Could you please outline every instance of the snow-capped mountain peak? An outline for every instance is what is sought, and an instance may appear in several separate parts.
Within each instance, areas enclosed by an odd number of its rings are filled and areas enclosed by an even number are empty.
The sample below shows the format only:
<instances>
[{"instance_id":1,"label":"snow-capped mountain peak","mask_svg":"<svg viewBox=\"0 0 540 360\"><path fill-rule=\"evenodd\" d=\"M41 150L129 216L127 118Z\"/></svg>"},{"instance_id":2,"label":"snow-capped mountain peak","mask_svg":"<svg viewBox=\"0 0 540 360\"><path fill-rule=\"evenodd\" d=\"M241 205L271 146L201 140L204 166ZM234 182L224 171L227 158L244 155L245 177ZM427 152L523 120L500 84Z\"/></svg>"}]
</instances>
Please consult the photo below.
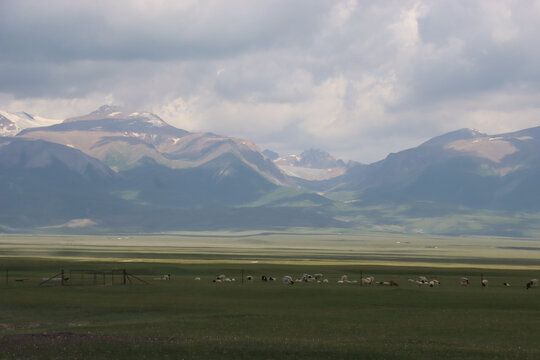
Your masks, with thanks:
<instances>
[{"instance_id":1,"label":"snow-capped mountain peak","mask_svg":"<svg viewBox=\"0 0 540 360\"><path fill-rule=\"evenodd\" d=\"M326 152L319 149L311 149L309 150L305 150L301 155L289 155L277 158L273 161L278 167L288 175L309 180L326 180L341 175L345 172L346 166L342 160L338 160Z\"/></svg>"},{"instance_id":2,"label":"snow-capped mountain peak","mask_svg":"<svg viewBox=\"0 0 540 360\"><path fill-rule=\"evenodd\" d=\"M66 119L64 122L67 123L86 120L101 120L109 118L109 119L124 120L132 120L141 121L153 127L163 127L169 125L155 114L149 112L137 111L131 112L119 106L103 105L98 109L86 115Z\"/></svg>"},{"instance_id":3,"label":"snow-capped mountain peak","mask_svg":"<svg viewBox=\"0 0 540 360\"><path fill-rule=\"evenodd\" d=\"M49 126L61 123L61 120L45 118L44 117L32 115L25 112L18 112L12 113L4 111L0 111L0 136L14 136L23 130L29 128Z\"/></svg>"}]
</instances>

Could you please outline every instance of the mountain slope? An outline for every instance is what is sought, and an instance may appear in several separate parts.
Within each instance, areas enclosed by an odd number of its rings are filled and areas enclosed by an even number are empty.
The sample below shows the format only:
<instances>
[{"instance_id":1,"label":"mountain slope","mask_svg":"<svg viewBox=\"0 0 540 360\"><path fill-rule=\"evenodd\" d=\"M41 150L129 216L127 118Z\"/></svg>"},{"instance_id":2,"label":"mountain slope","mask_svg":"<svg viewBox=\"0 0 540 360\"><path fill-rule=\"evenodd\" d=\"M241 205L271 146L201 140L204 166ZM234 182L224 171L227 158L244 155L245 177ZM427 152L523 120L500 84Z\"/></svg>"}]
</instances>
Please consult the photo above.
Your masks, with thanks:
<instances>
[{"instance_id":1,"label":"mountain slope","mask_svg":"<svg viewBox=\"0 0 540 360\"><path fill-rule=\"evenodd\" d=\"M20 137L45 140L71 146L103 161L109 166L118 171L137 167L142 159L150 158L159 163L171 168L188 168L197 167L214 160L224 154L232 154L245 164L275 184L289 183L289 179L249 141L221 136L209 133L191 133L171 126L154 114L141 112L125 114L115 107L105 106L87 115L68 119L62 123L54 126L28 129L19 133Z\"/></svg>"},{"instance_id":2,"label":"mountain slope","mask_svg":"<svg viewBox=\"0 0 540 360\"><path fill-rule=\"evenodd\" d=\"M345 224L318 210L307 207L271 206L241 207L276 189L276 185L269 181L232 154L225 154L199 167L182 169L172 169L149 159L142 159L139 167L117 173L113 171L100 161L70 147L41 140L5 137L0 140L0 231L8 229L37 229L41 231L98 232L123 231L128 232L177 230L182 229L242 229L258 227L291 226L336 226Z\"/></svg>"},{"instance_id":3,"label":"mountain slope","mask_svg":"<svg viewBox=\"0 0 540 360\"><path fill-rule=\"evenodd\" d=\"M540 171L540 133L540 127L515 132L491 136L467 129L460 130L434 138L417 147L390 155L385 159L367 166L356 166L349 170L347 174L339 178L340 184L334 190L357 191L357 198L373 203L383 201L403 202L414 201L427 201L460 205L476 208L499 209L503 210L517 209L518 198L529 209L540 209L540 203L526 200L537 192L530 186Z\"/></svg>"},{"instance_id":4,"label":"mountain slope","mask_svg":"<svg viewBox=\"0 0 540 360\"><path fill-rule=\"evenodd\" d=\"M149 203L157 205L180 208L198 208L210 206L227 206L243 204L255 200L267 192L274 190L277 186L260 175L232 154L225 154L196 168L172 169L160 164L149 158L143 160L139 167L119 173L124 180L118 190L137 195L135 201L139 203Z\"/></svg>"},{"instance_id":5,"label":"mountain slope","mask_svg":"<svg viewBox=\"0 0 540 360\"><path fill-rule=\"evenodd\" d=\"M115 180L115 174L103 164L77 150L60 145L39 140L35 141L3 137L0 141L0 197L2 201L0 208L0 224L15 227L31 227L65 223L71 220L91 217L97 213L103 214L122 207L121 202L113 201L108 193Z\"/></svg>"}]
</instances>

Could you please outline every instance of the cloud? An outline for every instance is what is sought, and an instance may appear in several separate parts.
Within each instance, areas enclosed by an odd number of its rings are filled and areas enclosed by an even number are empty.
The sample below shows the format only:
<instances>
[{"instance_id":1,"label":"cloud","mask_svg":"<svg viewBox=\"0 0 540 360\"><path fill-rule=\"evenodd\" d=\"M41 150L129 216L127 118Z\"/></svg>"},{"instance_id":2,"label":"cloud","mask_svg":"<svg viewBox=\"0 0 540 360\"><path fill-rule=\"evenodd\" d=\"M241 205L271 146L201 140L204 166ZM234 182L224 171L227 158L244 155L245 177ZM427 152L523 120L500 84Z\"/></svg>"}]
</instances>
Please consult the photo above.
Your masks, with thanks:
<instances>
[{"instance_id":1,"label":"cloud","mask_svg":"<svg viewBox=\"0 0 540 360\"><path fill-rule=\"evenodd\" d=\"M540 49L534 45L540 32L538 3L489 2L371 1L194 1L37 1L0 1L0 108L10 111L28 111L51 117L66 117L88 112L106 102L154 111L172 124L193 131L208 131L245 138L282 153L301 151L305 148L322 148L340 157L369 162L459 127L475 127L484 132L493 133L538 125L540 89Z\"/></svg>"}]
</instances>

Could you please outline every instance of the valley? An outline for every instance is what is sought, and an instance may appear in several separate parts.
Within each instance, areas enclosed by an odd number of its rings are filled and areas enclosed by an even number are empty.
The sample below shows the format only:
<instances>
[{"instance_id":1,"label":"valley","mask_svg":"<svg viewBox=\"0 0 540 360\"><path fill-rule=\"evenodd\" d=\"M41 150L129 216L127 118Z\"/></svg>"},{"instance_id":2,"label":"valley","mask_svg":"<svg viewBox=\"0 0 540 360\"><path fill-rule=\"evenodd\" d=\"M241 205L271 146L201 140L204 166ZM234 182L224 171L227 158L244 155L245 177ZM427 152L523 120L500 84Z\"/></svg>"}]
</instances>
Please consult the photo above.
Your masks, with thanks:
<instances>
[{"instance_id":1,"label":"valley","mask_svg":"<svg viewBox=\"0 0 540 360\"><path fill-rule=\"evenodd\" d=\"M87 236L63 235L0 235L0 272L3 280L0 284L0 358L56 359L61 356L99 359L188 358L267 358L304 359L343 358L448 359L538 358L539 350L536 340L539 288L525 289L525 283L540 273L539 244L535 239L480 237L447 237L359 232L342 232L338 229L288 229L281 232L189 232L160 234ZM320 272L328 282L296 282L292 285L282 283L282 276L289 275L295 278ZM400 286L360 285L359 279L372 275L376 282L394 281ZM421 276L439 280L439 286L418 285L409 282ZM43 282L62 270L68 278L63 286L57 281ZM133 276L122 286L121 270L112 279L112 269L124 269ZM221 273L236 281L214 282ZM263 282L261 275L273 276L277 281ZM460 286L462 276L470 280L470 286ZM490 280L488 287L481 287L480 279Z\"/></svg>"}]
</instances>

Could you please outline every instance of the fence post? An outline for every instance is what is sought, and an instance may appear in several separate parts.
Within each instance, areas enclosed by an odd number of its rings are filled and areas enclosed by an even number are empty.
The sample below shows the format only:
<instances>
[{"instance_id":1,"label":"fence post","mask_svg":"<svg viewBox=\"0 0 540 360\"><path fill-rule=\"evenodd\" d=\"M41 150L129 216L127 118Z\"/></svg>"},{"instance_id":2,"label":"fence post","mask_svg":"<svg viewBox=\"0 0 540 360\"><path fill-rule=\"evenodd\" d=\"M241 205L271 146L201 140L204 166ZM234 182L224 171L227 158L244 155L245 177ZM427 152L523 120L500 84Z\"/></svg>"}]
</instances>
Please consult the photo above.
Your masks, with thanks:
<instances>
[{"instance_id":1,"label":"fence post","mask_svg":"<svg viewBox=\"0 0 540 360\"><path fill-rule=\"evenodd\" d=\"M123 285L126 285L126 271L127 270L123 269Z\"/></svg>"},{"instance_id":2,"label":"fence post","mask_svg":"<svg viewBox=\"0 0 540 360\"><path fill-rule=\"evenodd\" d=\"M64 269L61 269L61 284L62 286L65 285L64 282Z\"/></svg>"}]
</instances>

